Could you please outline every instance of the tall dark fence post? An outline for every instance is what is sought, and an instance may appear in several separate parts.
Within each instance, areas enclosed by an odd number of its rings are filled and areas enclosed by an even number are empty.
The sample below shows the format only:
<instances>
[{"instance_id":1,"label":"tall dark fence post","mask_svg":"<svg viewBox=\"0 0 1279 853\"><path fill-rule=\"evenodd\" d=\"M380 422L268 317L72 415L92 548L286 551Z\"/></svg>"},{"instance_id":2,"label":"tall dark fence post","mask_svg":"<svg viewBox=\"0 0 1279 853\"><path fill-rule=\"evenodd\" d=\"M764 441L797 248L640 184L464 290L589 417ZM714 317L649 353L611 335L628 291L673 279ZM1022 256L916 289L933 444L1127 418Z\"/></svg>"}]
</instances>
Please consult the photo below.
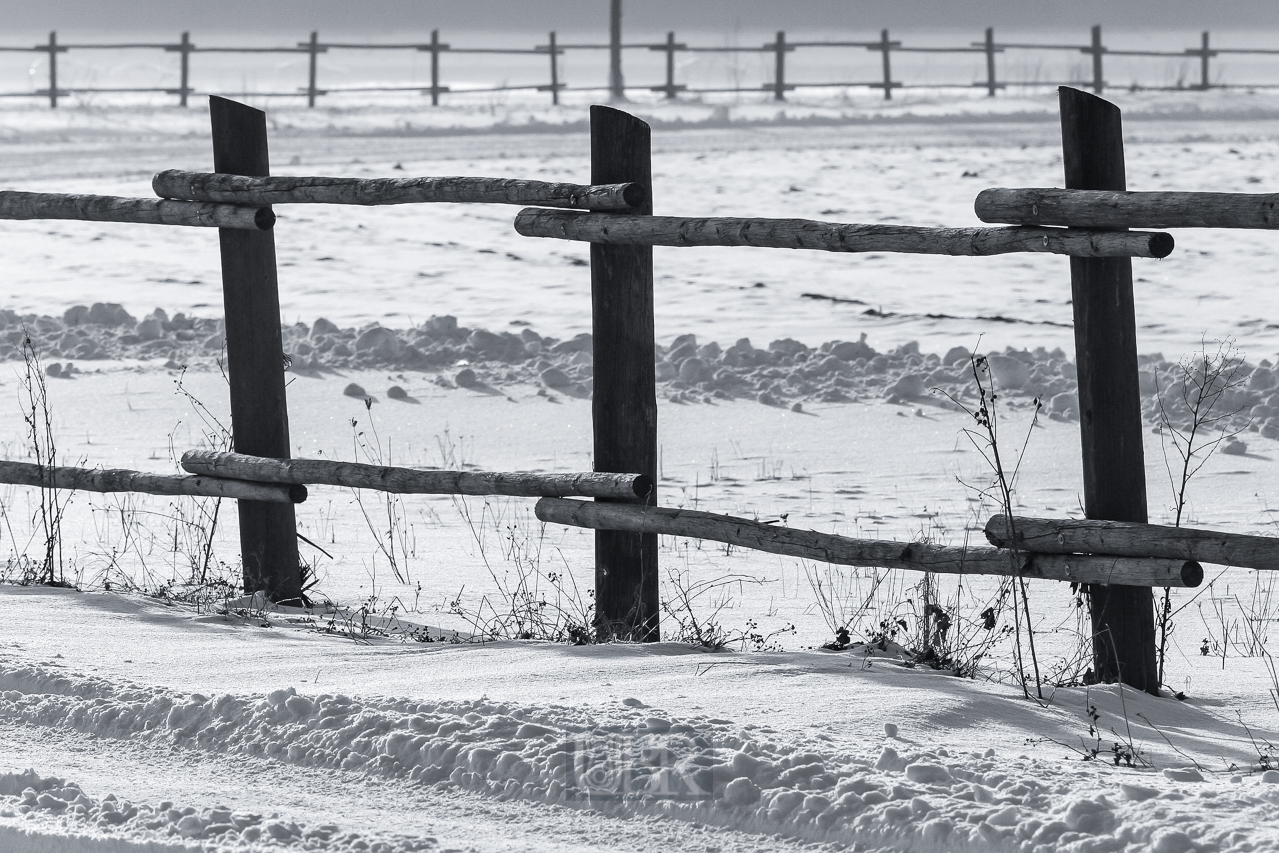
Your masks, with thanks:
<instances>
[{"instance_id":1,"label":"tall dark fence post","mask_svg":"<svg viewBox=\"0 0 1279 853\"><path fill-rule=\"evenodd\" d=\"M289 458L290 450L274 239L270 231L219 229L234 451L241 453L274 458ZM294 505L240 500L238 506L245 592L266 591L273 601L299 603L302 595ZM265 112L229 100L211 96L210 103L215 172L252 176L269 175Z\"/></svg>"},{"instance_id":2,"label":"tall dark fence post","mask_svg":"<svg viewBox=\"0 0 1279 853\"><path fill-rule=\"evenodd\" d=\"M1081 425L1085 514L1089 518L1143 523L1148 521L1131 259L1125 258L1092 259L1072 257L1070 261ZM1153 600L1151 588L1093 584L1087 586L1093 633L1093 670L1099 682L1119 681L1152 694L1158 691ZM1120 111L1115 105L1077 89L1063 87L1059 90L1066 188L1124 191L1126 183Z\"/></svg>"},{"instance_id":3,"label":"tall dark fence post","mask_svg":"<svg viewBox=\"0 0 1279 853\"><path fill-rule=\"evenodd\" d=\"M785 100L785 55L787 50L784 31L778 31L775 43L771 45L775 52L775 67L774 98L777 102Z\"/></svg>"},{"instance_id":4,"label":"tall dark fence post","mask_svg":"<svg viewBox=\"0 0 1279 853\"><path fill-rule=\"evenodd\" d=\"M604 472L645 474L657 482L657 409L655 387L654 301L652 247L646 246L595 244L590 246L594 361L593 398L594 470ZM659 613L657 535L598 530L596 534L596 594L597 630L601 637L650 642L659 640ZM598 105L591 107L592 183L637 182L648 191L639 213L652 214L650 132L648 124L622 111ZM648 498L631 501L656 506L656 487Z\"/></svg>"},{"instance_id":5,"label":"tall dark fence post","mask_svg":"<svg viewBox=\"0 0 1279 853\"><path fill-rule=\"evenodd\" d=\"M884 98L889 101L892 97L891 58L890 60L891 43L889 37L889 31L885 28L881 33L881 41L879 49L882 51L882 62L883 78Z\"/></svg>"},{"instance_id":6,"label":"tall dark fence post","mask_svg":"<svg viewBox=\"0 0 1279 853\"><path fill-rule=\"evenodd\" d=\"M616 103L625 101L625 89L622 68L622 29L621 25L622 11L622 0L611 0L610 7L610 31L609 54L610 59L609 76L609 87L611 100Z\"/></svg>"},{"instance_id":7,"label":"tall dark fence post","mask_svg":"<svg viewBox=\"0 0 1279 853\"><path fill-rule=\"evenodd\" d=\"M1094 25L1091 30L1091 46L1082 51L1091 54L1092 62L1093 80L1092 87L1095 94L1100 95L1104 92L1103 56L1105 49L1102 44L1101 25Z\"/></svg>"},{"instance_id":8,"label":"tall dark fence post","mask_svg":"<svg viewBox=\"0 0 1279 853\"><path fill-rule=\"evenodd\" d=\"M996 68L995 57L996 51L993 27L987 27L985 33L985 52L987 75L988 97L995 97L997 92Z\"/></svg>"}]
</instances>

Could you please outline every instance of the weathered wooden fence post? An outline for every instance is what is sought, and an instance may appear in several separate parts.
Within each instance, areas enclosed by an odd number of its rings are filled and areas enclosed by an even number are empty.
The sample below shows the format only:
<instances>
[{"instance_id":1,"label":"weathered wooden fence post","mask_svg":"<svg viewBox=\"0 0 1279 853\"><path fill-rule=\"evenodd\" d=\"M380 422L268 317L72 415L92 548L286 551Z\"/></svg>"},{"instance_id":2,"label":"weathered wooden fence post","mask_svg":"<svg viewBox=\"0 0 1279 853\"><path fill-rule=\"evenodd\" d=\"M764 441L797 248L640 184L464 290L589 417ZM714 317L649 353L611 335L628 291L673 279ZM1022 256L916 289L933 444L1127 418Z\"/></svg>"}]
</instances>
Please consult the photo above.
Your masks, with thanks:
<instances>
[{"instance_id":1,"label":"weathered wooden fence post","mask_svg":"<svg viewBox=\"0 0 1279 853\"><path fill-rule=\"evenodd\" d=\"M303 45L308 50L308 73L307 102L308 108L314 108L318 91L317 86L317 75L318 55L320 51L318 43L318 31L312 31L308 42Z\"/></svg>"},{"instance_id":2,"label":"weathered wooden fence post","mask_svg":"<svg viewBox=\"0 0 1279 853\"><path fill-rule=\"evenodd\" d=\"M57 108L59 94L57 76L57 53L68 51L66 47L59 47L57 43L56 31L50 31L47 47L42 48L49 53L49 99L51 108Z\"/></svg>"},{"instance_id":3,"label":"weathered wooden fence post","mask_svg":"<svg viewBox=\"0 0 1279 853\"><path fill-rule=\"evenodd\" d=\"M1201 48L1199 52L1201 63L1201 83L1199 88L1206 91L1211 88L1210 75L1210 57L1217 55L1210 48L1210 36L1209 31L1202 31Z\"/></svg>"},{"instance_id":4,"label":"weathered wooden fence post","mask_svg":"<svg viewBox=\"0 0 1279 853\"><path fill-rule=\"evenodd\" d=\"M180 106L187 107L190 92L189 79L189 57L193 47L190 41L189 31L183 31L178 49L180 53L180 83L179 90Z\"/></svg>"},{"instance_id":5,"label":"weathered wooden fence post","mask_svg":"<svg viewBox=\"0 0 1279 853\"><path fill-rule=\"evenodd\" d=\"M1092 62L1093 80L1092 87L1095 94L1100 95L1104 92L1103 56L1105 49L1102 44L1101 25L1094 25L1091 30L1091 47L1083 49L1084 53L1091 54Z\"/></svg>"},{"instance_id":6,"label":"weathered wooden fence post","mask_svg":"<svg viewBox=\"0 0 1279 853\"><path fill-rule=\"evenodd\" d=\"M622 11L622 0L611 0L610 6L609 75L610 100L615 103L625 102L625 88L622 67L622 29L621 25Z\"/></svg>"},{"instance_id":7,"label":"weathered wooden fence post","mask_svg":"<svg viewBox=\"0 0 1279 853\"><path fill-rule=\"evenodd\" d=\"M686 87L675 84L675 54L677 50L684 49L686 45L676 42L675 31L668 31L665 45L651 45L649 50L659 50L665 52L665 85L658 87L654 87L654 91L663 91L668 100L675 99L678 91Z\"/></svg>"},{"instance_id":8,"label":"weathered wooden fence post","mask_svg":"<svg viewBox=\"0 0 1279 853\"><path fill-rule=\"evenodd\" d=\"M993 27L987 27L985 33L984 47L986 60L988 97L995 97L997 93L996 65L995 58L996 51Z\"/></svg>"},{"instance_id":9,"label":"weathered wooden fence post","mask_svg":"<svg viewBox=\"0 0 1279 853\"><path fill-rule=\"evenodd\" d=\"M785 79L785 55L787 51L784 31L778 31L775 43L765 47L771 47L775 52L775 79L773 87L775 101L784 101L786 88Z\"/></svg>"},{"instance_id":10,"label":"weathered wooden fence post","mask_svg":"<svg viewBox=\"0 0 1279 853\"><path fill-rule=\"evenodd\" d=\"M604 472L644 474L657 482L657 410L655 384L654 294L651 246L590 244L594 362L593 399L594 470ZM600 637L654 642L660 638L657 535L598 530L596 534L596 627ZM591 183L638 182L646 191L645 203L635 212L652 214L650 132L648 124L624 112L599 105L591 106ZM634 501L656 506L656 486L647 498Z\"/></svg>"},{"instance_id":11,"label":"weathered wooden fence post","mask_svg":"<svg viewBox=\"0 0 1279 853\"><path fill-rule=\"evenodd\" d=\"M549 36L548 47L550 58L550 90L552 94L552 101L553 105L559 105L559 94L560 86L558 72L558 51L555 31L550 31Z\"/></svg>"},{"instance_id":12,"label":"weathered wooden fence post","mask_svg":"<svg viewBox=\"0 0 1279 853\"><path fill-rule=\"evenodd\" d=\"M892 44L889 38L889 31L885 28L881 33L881 41L879 47L882 53L882 63L883 79L884 97L887 101L892 98L892 89L891 66L890 52L892 48Z\"/></svg>"},{"instance_id":13,"label":"weathered wooden fence post","mask_svg":"<svg viewBox=\"0 0 1279 853\"><path fill-rule=\"evenodd\" d=\"M1131 259L1125 258L1096 259L1072 257L1070 261L1080 412L1085 514L1088 518L1145 523L1148 519ZM1093 671L1100 682L1119 681L1152 694L1158 691L1153 601L1151 588L1093 584L1086 587L1093 629ZM1120 109L1105 100L1073 88L1059 88L1066 187L1071 189L1126 190Z\"/></svg>"},{"instance_id":14,"label":"weathered wooden fence post","mask_svg":"<svg viewBox=\"0 0 1279 853\"><path fill-rule=\"evenodd\" d=\"M274 241L272 231L254 231L219 228L234 451L241 453L281 459L290 457L289 435ZM238 508L245 592L266 591L273 601L300 604L302 594L294 508L290 505L241 500ZM269 174L265 113L234 101L211 96L210 103L215 172L263 177Z\"/></svg>"},{"instance_id":15,"label":"weathered wooden fence post","mask_svg":"<svg viewBox=\"0 0 1279 853\"><path fill-rule=\"evenodd\" d=\"M430 90L432 106L438 106L440 93L448 89L440 86L439 57L441 50L447 50L449 45L440 43L438 29L432 31L429 47L419 48L429 50L431 55L430 65L431 71L431 85Z\"/></svg>"}]
</instances>

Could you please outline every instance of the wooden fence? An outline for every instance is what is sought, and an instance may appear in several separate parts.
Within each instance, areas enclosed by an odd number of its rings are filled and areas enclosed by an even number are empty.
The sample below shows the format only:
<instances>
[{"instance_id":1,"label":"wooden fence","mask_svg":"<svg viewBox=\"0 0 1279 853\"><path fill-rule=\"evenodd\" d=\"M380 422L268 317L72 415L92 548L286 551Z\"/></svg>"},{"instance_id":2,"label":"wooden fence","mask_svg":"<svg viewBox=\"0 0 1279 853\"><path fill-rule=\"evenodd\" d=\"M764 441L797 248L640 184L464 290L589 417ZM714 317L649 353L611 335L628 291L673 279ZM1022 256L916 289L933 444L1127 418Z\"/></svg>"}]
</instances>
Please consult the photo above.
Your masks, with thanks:
<instances>
[{"instance_id":1,"label":"wooden fence","mask_svg":"<svg viewBox=\"0 0 1279 853\"><path fill-rule=\"evenodd\" d=\"M314 30L306 40L289 45L267 46L197 45L186 31L174 42L64 43L51 31L45 44L0 46L0 52L45 54L47 69L46 86L26 91L0 91L0 97L47 99L50 108L57 108L59 100L75 94L148 93L174 95L184 108L193 94L213 94L212 89L197 89L191 81L191 56L197 54L249 54L306 55L306 83L291 90L234 93L241 96L305 98L310 108L322 97L347 93L404 92L429 95L432 105L440 105L442 95L524 91L547 92L555 105L563 92L608 92L616 102L624 99L628 91L657 92L672 100L683 94L770 92L776 101L785 101L786 93L804 89L878 89L889 100L896 89L983 89L990 98L1006 88L1081 86L1101 95L1109 87L1137 91L1192 91L1279 88L1279 82L1214 82L1212 62L1224 56L1279 56L1279 48L1211 47L1210 31L1203 31L1198 45L1176 51L1134 50L1110 47L1104 44L1100 25L1092 27L1088 42L1067 44L998 41L993 28L987 28L981 40L958 45L908 45L881 29L877 39L793 41L781 30L772 41L756 46L693 45L678 40L673 30L660 43L622 41L619 0L614 0L609 42L564 43L551 31L545 43L524 48L456 45L442 40L439 30L433 30L428 42L324 42ZM103 87L62 85L58 76L58 57L71 51L129 50L177 54L176 86ZM350 85L328 88L321 84L319 56L341 51L430 53L430 82L395 85ZM546 82L495 85L453 90L445 81L440 59L454 55L493 55L543 57ZM753 86L699 86L676 80L676 56L697 54L772 55L772 79ZM866 52L879 53L878 74L859 79L796 80L787 75L788 56L799 51L849 51L850 63ZM905 81L894 77L893 54L983 54L985 74L982 79ZM1105 57L1197 60L1199 81L1187 84L1118 84L1105 78ZM996 57L1010 53L1030 55L1041 53L1087 55L1091 72L1073 80L1011 79L998 77ZM562 80L561 57L570 52L609 51L608 81L573 86ZM628 51L664 53L666 75L661 83L625 84L622 57Z\"/></svg>"},{"instance_id":2,"label":"wooden fence","mask_svg":"<svg viewBox=\"0 0 1279 853\"><path fill-rule=\"evenodd\" d=\"M1092 610L1095 674L1157 692L1152 586L1197 586L1204 578L1200 560L1279 570L1279 539L1157 527L1147 521L1132 285L1132 257L1165 257L1174 247L1170 234L1115 229L1167 226L1279 228L1272 196L1210 193L1126 193L1119 109L1094 95L1064 87L1060 93L1067 189L991 189L977 199L978 214L1009 227L952 229L762 219L653 217L649 126L625 112L599 105L591 108L591 185L474 177L373 179L269 177L265 113L219 97L210 99L215 173L160 172L152 182L160 201L0 192L0 218L73 218L219 228L234 454L187 453L181 463L191 478L0 463L0 481L52 488L232 496L238 501L245 590L264 590L276 601L298 601L302 593L294 509L309 484L425 494L494 494L541 497L535 512L540 520L595 529L596 627L601 637L651 641L659 639L658 534L690 536L838 564L1053 579L1086 585ZM960 548L858 539L776 527L729 516L660 507L658 499L653 246L758 246L843 252L903 252L979 256L1002 252L1050 252L1069 256L1076 340L1087 522L995 518L986 530L993 547ZM537 204L515 216L515 229L526 236L590 242L593 359L593 472L562 474L438 472L290 458L271 204L324 203L367 205L423 202Z\"/></svg>"}]
</instances>

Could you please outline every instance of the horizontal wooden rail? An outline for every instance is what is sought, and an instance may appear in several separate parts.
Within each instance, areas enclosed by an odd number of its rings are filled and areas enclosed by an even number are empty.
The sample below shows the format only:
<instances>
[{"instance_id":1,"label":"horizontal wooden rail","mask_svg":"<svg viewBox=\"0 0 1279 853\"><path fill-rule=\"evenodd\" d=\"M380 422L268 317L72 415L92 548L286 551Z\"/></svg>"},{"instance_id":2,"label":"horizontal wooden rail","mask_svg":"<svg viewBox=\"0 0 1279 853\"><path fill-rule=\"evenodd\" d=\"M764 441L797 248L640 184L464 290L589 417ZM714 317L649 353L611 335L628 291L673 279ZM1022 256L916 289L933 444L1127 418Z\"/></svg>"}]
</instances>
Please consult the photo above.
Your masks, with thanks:
<instances>
[{"instance_id":1,"label":"horizontal wooden rail","mask_svg":"<svg viewBox=\"0 0 1279 853\"><path fill-rule=\"evenodd\" d=\"M602 243L682 247L705 246L746 246L850 252L891 252L970 256L984 256L1017 252L1043 252L1081 257L1127 257L1164 258L1172 251L1174 239L1165 233L1092 231L1042 228L933 228L892 225L842 224L798 219L712 218L596 214L531 208L520 211L515 220L515 230L522 235Z\"/></svg>"},{"instance_id":2,"label":"horizontal wooden rail","mask_svg":"<svg viewBox=\"0 0 1279 853\"><path fill-rule=\"evenodd\" d=\"M249 177L223 174L167 170L154 175L152 185L156 195L169 199L260 204L318 203L364 205L382 205L420 203L499 203L602 210L628 210L643 203L647 189L636 183L585 185L513 179L474 177L434 177L365 179L328 177Z\"/></svg>"},{"instance_id":3,"label":"horizontal wooden rail","mask_svg":"<svg viewBox=\"0 0 1279 853\"><path fill-rule=\"evenodd\" d=\"M93 195L0 191L0 219L17 220L45 219L132 223L223 228L264 231L272 229L276 216L269 207L143 198L128 198Z\"/></svg>"},{"instance_id":4,"label":"horizontal wooden rail","mask_svg":"<svg viewBox=\"0 0 1279 853\"><path fill-rule=\"evenodd\" d=\"M534 508L540 521L586 528L682 536L710 540L767 552L843 565L889 568L956 574L1014 575L1013 564L1009 550L985 547L966 548L852 538L781 527L729 516L689 510L544 498ZM1020 576L1081 583L1192 587L1202 582L1203 570L1195 561L1141 557L1105 557L1026 553L1018 555Z\"/></svg>"},{"instance_id":5,"label":"horizontal wooden rail","mask_svg":"<svg viewBox=\"0 0 1279 853\"><path fill-rule=\"evenodd\" d=\"M121 469L88 469L69 467L52 467L22 462L0 461L0 483L51 488L100 492L136 492L160 495L202 496L275 503L300 503L306 501L307 491L303 485L281 485L205 476L159 475Z\"/></svg>"},{"instance_id":6,"label":"horizontal wooden rail","mask_svg":"<svg viewBox=\"0 0 1279 853\"><path fill-rule=\"evenodd\" d=\"M1279 538L1219 532L1159 525L1083 519L1042 519L1013 517L1017 548L1040 553L1084 553L1114 555L1137 555L1198 561L1231 566L1264 570L1279 570ZM1004 515L995 515L985 526L986 537L992 544L1003 547L1011 544Z\"/></svg>"},{"instance_id":7,"label":"horizontal wooden rail","mask_svg":"<svg viewBox=\"0 0 1279 853\"><path fill-rule=\"evenodd\" d=\"M1258 194L1203 192L1138 192L1045 188L992 188L980 192L974 203L976 215L984 222L1024 225L1043 225L1100 228L1179 228L1183 227L1261 229L1279 229L1279 194Z\"/></svg>"},{"instance_id":8,"label":"horizontal wooden rail","mask_svg":"<svg viewBox=\"0 0 1279 853\"><path fill-rule=\"evenodd\" d=\"M189 472L261 482L311 484L371 489L404 494L506 495L523 497L572 496L634 499L646 496L652 489L651 479L643 475L600 473L595 472L555 474L426 470L324 460L276 459L232 453L189 451L182 456L182 467Z\"/></svg>"}]
</instances>

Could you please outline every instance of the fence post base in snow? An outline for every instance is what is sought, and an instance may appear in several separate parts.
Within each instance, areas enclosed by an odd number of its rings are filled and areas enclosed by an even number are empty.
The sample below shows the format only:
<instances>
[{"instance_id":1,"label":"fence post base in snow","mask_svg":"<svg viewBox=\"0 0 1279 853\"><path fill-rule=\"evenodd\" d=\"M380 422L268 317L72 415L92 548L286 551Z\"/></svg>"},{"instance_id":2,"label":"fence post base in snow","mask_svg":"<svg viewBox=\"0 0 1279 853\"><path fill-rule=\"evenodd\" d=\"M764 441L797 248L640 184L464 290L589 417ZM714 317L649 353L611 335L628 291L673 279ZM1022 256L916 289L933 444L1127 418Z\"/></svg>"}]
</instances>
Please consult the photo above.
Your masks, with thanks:
<instances>
[{"instance_id":1,"label":"fence post base in snow","mask_svg":"<svg viewBox=\"0 0 1279 853\"><path fill-rule=\"evenodd\" d=\"M1146 523L1147 513L1141 402L1137 361L1135 315L1131 261L1126 258L1070 258L1079 393L1085 512L1087 518ZM1099 682L1119 681L1149 693L1159 693L1153 599L1150 587L1092 584L1086 586L1093 629L1093 671ZM1069 87L1059 89L1066 186L1071 189L1126 190L1120 109L1103 99Z\"/></svg>"},{"instance_id":2,"label":"fence post base in snow","mask_svg":"<svg viewBox=\"0 0 1279 853\"><path fill-rule=\"evenodd\" d=\"M219 229L234 451L240 453L286 459L290 454L278 288L273 233L247 230ZM245 593L264 591L276 602L302 603L302 588L293 505L240 500L238 507ZM265 112L223 98L210 97L215 172L263 177L269 174Z\"/></svg>"},{"instance_id":3,"label":"fence post base in snow","mask_svg":"<svg viewBox=\"0 0 1279 853\"><path fill-rule=\"evenodd\" d=\"M654 293L652 249L648 246L594 244L590 245L594 366L592 409L595 471L647 475L654 484L657 479L657 411L655 381ZM601 637L649 642L659 640L659 614L657 534L598 531L596 535L596 629ZM605 106L591 106L592 182L634 182L651 189L650 126L626 113ZM656 505L656 488L646 497L625 502ZM652 215L651 190L637 212Z\"/></svg>"}]
</instances>

